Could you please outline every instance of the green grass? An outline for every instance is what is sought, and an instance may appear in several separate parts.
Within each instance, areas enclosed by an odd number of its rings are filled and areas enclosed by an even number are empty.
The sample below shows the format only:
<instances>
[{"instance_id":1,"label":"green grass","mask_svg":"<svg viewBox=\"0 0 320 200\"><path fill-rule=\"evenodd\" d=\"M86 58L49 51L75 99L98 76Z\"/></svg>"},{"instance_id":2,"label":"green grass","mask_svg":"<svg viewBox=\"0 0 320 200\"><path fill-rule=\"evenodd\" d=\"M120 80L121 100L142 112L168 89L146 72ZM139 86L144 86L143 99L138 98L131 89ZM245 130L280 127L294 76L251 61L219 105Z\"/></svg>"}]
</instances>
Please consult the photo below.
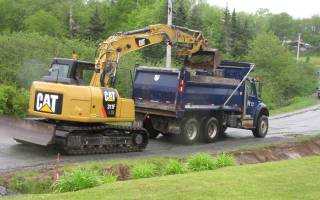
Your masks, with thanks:
<instances>
[{"instance_id":1,"label":"green grass","mask_svg":"<svg viewBox=\"0 0 320 200\"><path fill-rule=\"evenodd\" d=\"M317 104L319 104L320 102L316 97L312 96L307 96L309 97L297 97L293 99L291 103L287 106L275 109L270 111L271 116L272 115L276 115L291 112L301 109L316 105Z\"/></svg>"},{"instance_id":2,"label":"green grass","mask_svg":"<svg viewBox=\"0 0 320 200\"><path fill-rule=\"evenodd\" d=\"M148 163L143 163L145 164L140 164L133 167L132 172L132 174L133 178L137 179L142 178L147 178L155 176L157 171L156 170L156 165Z\"/></svg>"},{"instance_id":3,"label":"green grass","mask_svg":"<svg viewBox=\"0 0 320 200\"><path fill-rule=\"evenodd\" d=\"M320 57L318 56L319 57L315 56L311 56L310 58L310 62L314 65L318 67L320 67Z\"/></svg>"},{"instance_id":4,"label":"green grass","mask_svg":"<svg viewBox=\"0 0 320 200\"><path fill-rule=\"evenodd\" d=\"M215 161L212 156L208 155L210 154L203 153L199 153L195 155L190 157L187 161L187 165L190 170L193 171L214 170L213 169L217 168L215 165Z\"/></svg>"},{"instance_id":5,"label":"green grass","mask_svg":"<svg viewBox=\"0 0 320 200\"><path fill-rule=\"evenodd\" d=\"M176 175L118 182L72 193L67 193L44 195L31 195L17 196L13 199L44 199L48 200L65 199L75 200L90 199L213 199L308 199L320 199L320 173L320 156L315 156L301 159L252 165L236 166L223 168L213 171L207 171Z\"/></svg>"},{"instance_id":6,"label":"green grass","mask_svg":"<svg viewBox=\"0 0 320 200\"><path fill-rule=\"evenodd\" d=\"M233 156L229 154L223 153L218 155L215 161L215 166L218 168L226 167L228 166L232 166L236 165L236 162Z\"/></svg>"},{"instance_id":7,"label":"green grass","mask_svg":"<svg viewBox=\"0 0 320 200\"><path fill-rule=\"evenodd\" d=\"M92 170L81 169L77 169L70 173L65 173L53 186L53 190L56 192L60 192L77 191L82 189L89 188L103 184L114 182L115 182L117 178L116 177L109 174L105 176L101 176L98 171Z\"/></svg>"},{"instance_id":8,"label":"green grass","mask_svg":"<svg viewBox=\"0 0 320 200\"><path fill-rule=\"evenodd\" d=\"M309 59L309 62L310 63L315 67L317 68L320 67L320 56L315 56L315 55L313 56L309 56L310 57L306 56L304 56L300 58L302 60L300 61L306 62L307 60L308 59Z\"/></svg>"},{"instance_id":9,"label":"green grass","mask_svg":"<svg viewBox=\"0 0 320 200\"><path fill-rule=\"evenodd\" d=\"M167 165L165 166L164 171L164 175L168 175L181 174L188 172L187 171L183 163L182 163L177 160L171 159L173 160L169 160Z\"/></svg>"}]
</instances>

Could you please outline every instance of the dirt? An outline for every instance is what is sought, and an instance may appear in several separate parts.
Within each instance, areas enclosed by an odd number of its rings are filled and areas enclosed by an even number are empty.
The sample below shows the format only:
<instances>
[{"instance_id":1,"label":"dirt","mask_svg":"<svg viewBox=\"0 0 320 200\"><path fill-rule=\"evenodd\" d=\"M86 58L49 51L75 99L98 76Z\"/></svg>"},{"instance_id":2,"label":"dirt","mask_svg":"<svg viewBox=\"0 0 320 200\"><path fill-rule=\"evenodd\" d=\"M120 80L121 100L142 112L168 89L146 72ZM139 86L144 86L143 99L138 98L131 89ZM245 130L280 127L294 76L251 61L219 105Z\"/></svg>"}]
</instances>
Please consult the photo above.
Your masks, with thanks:
<instances>
[{"instance_id":1,"label":"dirt","mask_svg":"<svg viewBox=\"0 0 320 200\"><path fill-rule=\"evenodd\" d=\"M128 165L120 164L116 164L118 165L114 165L109 167L105 169L105 173L115 175L117 178L117 180L122 181L127 180L131 178L130 167Z\"/></svg>"},{"instance_id":2,"label":"dirt","mask_svg":"<svg viewBox=\"0 0 320 200\"><path fill-rule=\"evenodd\" d=\"M311 140L300 142L295 142L276 145L263 148L259 149L255 149L231 152L236 159L239 165L250 164L261 163L265 162L285 160L290 159L294 159L314 155L320 155L320 138L316 138Z\"/></svg>"}]
</instances>

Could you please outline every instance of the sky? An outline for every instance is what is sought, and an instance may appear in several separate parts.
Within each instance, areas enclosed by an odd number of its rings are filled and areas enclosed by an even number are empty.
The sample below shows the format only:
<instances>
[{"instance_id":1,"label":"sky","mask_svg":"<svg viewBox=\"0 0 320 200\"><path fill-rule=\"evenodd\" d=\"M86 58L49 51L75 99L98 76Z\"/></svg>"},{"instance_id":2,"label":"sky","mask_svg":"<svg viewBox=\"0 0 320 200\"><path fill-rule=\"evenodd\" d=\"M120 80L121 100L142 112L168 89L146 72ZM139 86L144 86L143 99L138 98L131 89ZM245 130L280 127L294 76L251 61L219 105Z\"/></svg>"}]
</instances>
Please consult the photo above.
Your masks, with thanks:
<instances>
[{"instance_id":1,"label":"sky","mask_svg":"<svg viewBox=\"0 0 320 200\"><path fill-rule=\"evenodd\" d=\"M243 11L251 13L255 13L256 10L260 8L267 8L273 13L277 13L286 12L295 18L307 18L311 17L316 14L320 15L320 0L300 0L302 1L294 0L206 0L209 4L225 8L227 4L230 10L236 9L236 11Z\"/></svg>"}]
</instances>

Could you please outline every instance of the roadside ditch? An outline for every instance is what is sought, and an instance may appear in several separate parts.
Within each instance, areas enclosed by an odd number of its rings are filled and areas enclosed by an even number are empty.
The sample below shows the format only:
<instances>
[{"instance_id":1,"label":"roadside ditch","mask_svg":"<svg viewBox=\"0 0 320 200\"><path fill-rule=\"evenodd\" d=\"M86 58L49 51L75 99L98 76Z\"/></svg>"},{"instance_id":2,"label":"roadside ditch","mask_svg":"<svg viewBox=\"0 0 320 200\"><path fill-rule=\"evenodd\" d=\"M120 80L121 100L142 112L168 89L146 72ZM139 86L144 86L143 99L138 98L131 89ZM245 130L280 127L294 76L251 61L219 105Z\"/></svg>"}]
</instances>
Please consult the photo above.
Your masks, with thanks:
<instances>
[{"instance_id":1,"label":"roadside ditch","mask_svg":"<svg viewBox=\"0 0 320 200\"><path fill-rule=\"evenodd\" d=\"M94 176L97 182L85 187L91 187L116 181L124 181L139 178L144 178L191 172L205 170L212 170L223 167L234 165L238 165L253 164L291 159L295 159L307 156L320 155L320 136L302 139L297 139L297 141L271 145L267 146L233 151L221 154L200 154L187 157L175 158L168 157L156 159L148 158L143 160L139 159L134 162L128 161L122 161L110 163L106 162L79 164L73 164L65 165L57 163L56 165L44 167L40 169L26 170L20 170L12 172L0 173L0 196L19 194L38 193L48 193L57 192L54 187L57 180L65 175L72 174L72 171L83 170L78 172L77 176L82 175L91 178ZM81 190L85 188L76 188L71 191ZM142 166L140 162L143 162ZM98 177L104 177L101 179Z\"/></svg>"}]
</instances>

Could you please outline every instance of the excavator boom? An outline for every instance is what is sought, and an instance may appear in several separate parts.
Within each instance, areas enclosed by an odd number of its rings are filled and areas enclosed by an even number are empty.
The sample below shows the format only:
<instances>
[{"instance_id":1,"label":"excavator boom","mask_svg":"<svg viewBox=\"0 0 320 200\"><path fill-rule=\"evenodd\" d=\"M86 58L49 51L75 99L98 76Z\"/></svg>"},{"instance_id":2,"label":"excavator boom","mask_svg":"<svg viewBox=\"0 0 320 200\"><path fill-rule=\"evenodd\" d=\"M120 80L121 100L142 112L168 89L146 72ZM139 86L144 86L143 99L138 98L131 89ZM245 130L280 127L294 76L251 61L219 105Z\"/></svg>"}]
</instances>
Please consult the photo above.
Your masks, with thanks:
<instances>
[{"instance_id":1,"label":"excavator boom","mask_svg":"<svg viewBox=\"0 0 320 200\"><path fill-rule=\"evenodd\" d=\"M206 46L206 41L203 35L200 31L192 30L187 28L171 25L158 24L154 25L151 25L142 29L131 31L119 33L111 36L100 44L98 49L99 51L99 55L96 60L97 73L95 73L90 84L97 87L103 86L107 87L110 83L109 81L116 76L116 73L120 57L130 52L139 50L143 48L163 42L172 45L179 43L189 44L191 47L180 49L176 52L178 56L182 56L191 55L199 51Z\"/></svg>"}]
</instances>

